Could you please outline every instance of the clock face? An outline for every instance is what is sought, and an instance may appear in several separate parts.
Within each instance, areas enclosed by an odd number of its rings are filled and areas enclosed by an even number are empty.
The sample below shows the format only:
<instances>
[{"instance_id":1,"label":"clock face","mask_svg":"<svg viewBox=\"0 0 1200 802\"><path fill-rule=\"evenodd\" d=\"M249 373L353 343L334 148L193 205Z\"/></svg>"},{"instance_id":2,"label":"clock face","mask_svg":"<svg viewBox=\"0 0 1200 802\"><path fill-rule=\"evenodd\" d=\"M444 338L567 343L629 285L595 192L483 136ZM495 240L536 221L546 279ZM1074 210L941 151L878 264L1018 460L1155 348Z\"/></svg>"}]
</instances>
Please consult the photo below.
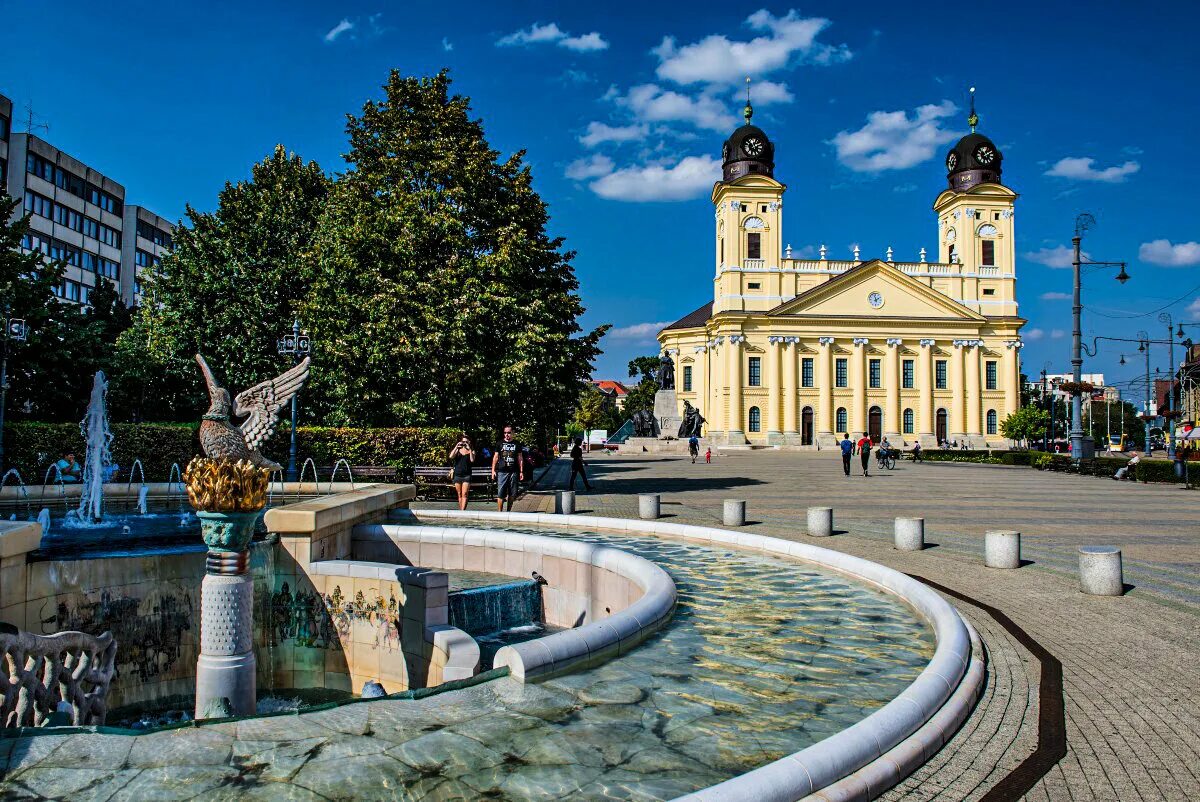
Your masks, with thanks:
<instances>
[{"instance_id":1,"label":"clock face","mask_svg":"<svg viewBox=\"0 0 1200 802\"><path fill-rule=\"evenodd\" d=\"M947 158L946 163L948 171L952 171L956 168L958 160L957 153L952 151L949 154Z\"/></svg>"},{"instance_id":2,"label":"clock face","mask_svg":"<svg viewBox=\"0 0 1200 802\"><path fill-rule=\"evenodd\" d=\"M996 150L989 145L985 144L981 144L974 151L974 157L980 164L989 165L996 159Z\"/></svg>"},{"instance_id":3,"label":"clock face","mask_svg":"<svg viewBox=\"0 0 1200 802\"><path fill-rule=\"evenodd\" d=\"M750 157L756 157L762 154L764 149L764 144L759 138L751 136L744 140L742 144L743 151Z\"/></svg>"},{"instance_id":4,"label":"clock face","mask_svg":"<svg viewBox=\"0 0 1200 802\"><path fill-rule=\"evenodd\" d=\"M883 306L884 300L882 294L879 292L871 292L868 297L868 302L870 306L877 309Z\"/></svg>"}]
</instances>

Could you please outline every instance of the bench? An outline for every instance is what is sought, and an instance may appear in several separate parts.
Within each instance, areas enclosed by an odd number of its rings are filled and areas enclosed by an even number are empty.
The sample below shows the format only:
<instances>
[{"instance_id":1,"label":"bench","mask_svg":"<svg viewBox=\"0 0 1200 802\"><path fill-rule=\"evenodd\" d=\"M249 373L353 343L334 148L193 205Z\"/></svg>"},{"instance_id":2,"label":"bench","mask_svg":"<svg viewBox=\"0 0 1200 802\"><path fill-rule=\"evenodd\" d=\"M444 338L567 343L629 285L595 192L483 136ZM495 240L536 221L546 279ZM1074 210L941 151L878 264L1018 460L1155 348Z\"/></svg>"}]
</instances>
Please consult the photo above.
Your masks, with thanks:
<instances>
[{"instance_id":1,"label":"bench","mask_svg":"<svg viewBox=\"0 0 1200 802\"><path fill-rule=\"evenodd\" d=\"M398 472L396 468L390 466L356 465L349 467L355 482L365 481L372 482L395 483L398 479ZM333 475L334 469L321 467L317 469L319 478L327 480ZM338 481L350 481L346 474L345 466L341 466L336 469Z\"/></svg>"},{"instance_id":2,"label":"bench","mask_svg":"<svg viewBox=\"0 0 1200 802\"><path fill-rule=\"evenodd\" d=\"M450 468L446 466L416 466L413 472L414 482L417 486L418 494L423 499L422 488L444 487L449 488L453 485L450 476ZM472 477L471 486L472 490L481 487L489 489L489 497L494 497L496 484L491 477L491 468L486 466L480 467L472 468Z\"/></svg>"}]
</instances>

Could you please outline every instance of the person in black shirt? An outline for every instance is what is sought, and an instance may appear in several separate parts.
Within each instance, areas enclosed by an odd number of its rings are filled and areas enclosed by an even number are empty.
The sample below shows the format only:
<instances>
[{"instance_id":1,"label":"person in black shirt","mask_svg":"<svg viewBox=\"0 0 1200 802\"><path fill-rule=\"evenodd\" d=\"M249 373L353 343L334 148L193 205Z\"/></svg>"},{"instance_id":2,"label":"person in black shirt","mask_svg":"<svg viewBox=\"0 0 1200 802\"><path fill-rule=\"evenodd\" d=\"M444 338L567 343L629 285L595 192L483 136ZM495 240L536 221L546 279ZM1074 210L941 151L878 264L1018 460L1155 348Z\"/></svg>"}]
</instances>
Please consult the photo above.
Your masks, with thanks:
<instances>
[{"instance_id":1,"label":"person in black shirt","mask_svg":"<svg viewBox=\"0 0 1200 802\"><path fill-rule=\"evenodd\" d=\"M503 440L497 445L492 461L492 478L497 484L497 510L503 512L505 501L509 512L517 494L520 482L524 481L525 458L523 447L515 441L514 430L510 424L503 428Z\"/></svg>"},{"instance_id":2,"label":"person in black shirt","mask_svg":"<svg viewBox=\"0 0 1200 802\"><path fill-rule=\"evenodd\" d=\"M452 466L450 471L451 479L455 487L460 510L465 510L467 506L473 465L476 456L472 445L467 435L461 433L455 445L451 450L449 457Z\"/></svg>"},{"instance_id":3,"label":"person in black shirt","mask_svg":"<svg viewBox=\"0 0 1200 802\"><path fill-rule=\"evenodd\" d=\"M576 475L582 478L586 490L590 492L591 488L585 470L583 458L582 439L576 439L573 444L570 454L572 463L569 488L574 491Z\"/></svg>"}]
</instances>

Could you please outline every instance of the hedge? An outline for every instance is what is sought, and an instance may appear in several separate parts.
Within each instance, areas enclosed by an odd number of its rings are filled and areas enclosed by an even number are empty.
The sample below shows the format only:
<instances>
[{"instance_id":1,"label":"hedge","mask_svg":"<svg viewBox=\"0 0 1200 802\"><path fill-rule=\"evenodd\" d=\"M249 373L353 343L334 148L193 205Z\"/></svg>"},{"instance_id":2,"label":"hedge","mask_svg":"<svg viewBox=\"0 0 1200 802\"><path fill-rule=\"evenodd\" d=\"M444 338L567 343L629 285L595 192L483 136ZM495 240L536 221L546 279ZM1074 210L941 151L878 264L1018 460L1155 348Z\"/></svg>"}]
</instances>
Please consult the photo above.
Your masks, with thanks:
<instances>
[{"instance_id":1,"label":"hedge","mask_svg":"<svg viewBox=\"0 0 1200 802\"><path fill-rule=\"evenodd\" d=\"M1002 464L1018 466L1031 466L1035 455L1027 451L1013 451L1000 454L1000 460Z\"/></svg>"},{"instance_id":2,"label":"hedge","mask_svg":"<svg viewBox=\"0 0 1200 802\"><path fill-rule=\"evenodd\" d=\"M993 456L991 450L939 449L922 449L921 456L923 460L934 461L964 462L997 464L1002 461L1000 457Z\"/></svg>"},{"instance_id":3,"label":"hedge","mask_svg":"<svg viewBox=\"0 0 1200 802\"><path fill-rule=\"evenodd\" d=\"M1138 481L1164 483L1181 483L1185 480L1175 475L1174 461L1164 460L1142 459L1135 467L1135 476Z\"/></svg>"}]
</instances>

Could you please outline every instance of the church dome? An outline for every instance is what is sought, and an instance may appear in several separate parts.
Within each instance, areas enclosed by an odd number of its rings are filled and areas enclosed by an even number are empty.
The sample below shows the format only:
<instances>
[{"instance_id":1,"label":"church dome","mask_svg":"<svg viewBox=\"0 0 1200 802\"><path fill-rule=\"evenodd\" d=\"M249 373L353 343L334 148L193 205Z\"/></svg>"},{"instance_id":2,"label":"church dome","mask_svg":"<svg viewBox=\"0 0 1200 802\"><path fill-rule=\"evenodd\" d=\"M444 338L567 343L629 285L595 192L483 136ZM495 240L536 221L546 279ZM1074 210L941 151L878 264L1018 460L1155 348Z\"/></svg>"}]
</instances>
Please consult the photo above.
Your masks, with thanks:
<instances>
[{"instance_id":1,"label":"church dome","mask_svg":"<svg viewBox=\"0 0 1200 802\"><path fill-rule=\"evenodd\" d=\"M734 131L724 143L722 153L723 181L731 181L749 174L755 174L773 177L774 161L774 145L762 129L750 123L753 112L748 96L744 112L745 124Z\"/></svg>"},{"instance_id":2,"label":"church dome","mask_svg":"<svg viewBox=\"0 0 1200 802\"><path fill-rule=\"evenodd\" d=\"M950 190L963 191L982 183L1001 183L1003 156L991 139L975 130L979 120L974 109L974 90L972 87L971 109L968 121L972 131L959 140L947 154L946 159L947 176Z\"/></svg>"}]
</instances>

